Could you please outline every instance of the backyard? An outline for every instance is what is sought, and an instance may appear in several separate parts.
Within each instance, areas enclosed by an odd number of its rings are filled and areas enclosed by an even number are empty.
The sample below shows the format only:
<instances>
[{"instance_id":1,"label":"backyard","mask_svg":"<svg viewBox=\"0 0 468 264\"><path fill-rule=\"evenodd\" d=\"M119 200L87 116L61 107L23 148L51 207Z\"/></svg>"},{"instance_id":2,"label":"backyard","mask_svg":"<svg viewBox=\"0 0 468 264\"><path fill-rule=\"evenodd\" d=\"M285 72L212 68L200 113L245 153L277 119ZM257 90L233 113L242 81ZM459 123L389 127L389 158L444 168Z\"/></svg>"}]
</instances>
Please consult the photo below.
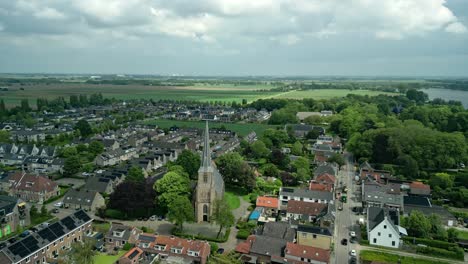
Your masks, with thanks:
<instances>
[{"instance_id":1,"label":"backyard","mask_svg":"<svg viewBox=\"0 0 468 264\"><path fill-rule=\"evenodd\" d=\"M120 257L126 253L126 251L119 251L117 255L108 255L105 253L101 253L97 254L94 258L94 263L99 264L114 264Z\"/></svg>"}]
</instances>

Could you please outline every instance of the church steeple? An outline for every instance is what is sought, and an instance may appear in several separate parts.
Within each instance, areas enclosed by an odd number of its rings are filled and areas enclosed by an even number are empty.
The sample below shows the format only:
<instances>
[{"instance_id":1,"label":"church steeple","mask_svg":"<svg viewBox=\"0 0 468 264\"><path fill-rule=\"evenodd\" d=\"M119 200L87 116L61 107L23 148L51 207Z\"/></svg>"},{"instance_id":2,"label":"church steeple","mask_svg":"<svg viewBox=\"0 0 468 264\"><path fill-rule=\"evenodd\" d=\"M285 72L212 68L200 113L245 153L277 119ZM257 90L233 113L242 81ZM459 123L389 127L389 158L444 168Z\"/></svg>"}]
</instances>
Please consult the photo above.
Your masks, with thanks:
<instances>
[{"instance_id":1,"label":"church steeple","mask_svg":"<svg viewBox=\"0 0 468 264\"><path fill-rule=\"evenodd\" d=\"M205 129L204 138L203 153L201 161L201 168L205 169L209 169L207 168L211 167L211 155L209 139L209 134L208 121L206 121L206 125Z\"/></svg>"}]
</instances>

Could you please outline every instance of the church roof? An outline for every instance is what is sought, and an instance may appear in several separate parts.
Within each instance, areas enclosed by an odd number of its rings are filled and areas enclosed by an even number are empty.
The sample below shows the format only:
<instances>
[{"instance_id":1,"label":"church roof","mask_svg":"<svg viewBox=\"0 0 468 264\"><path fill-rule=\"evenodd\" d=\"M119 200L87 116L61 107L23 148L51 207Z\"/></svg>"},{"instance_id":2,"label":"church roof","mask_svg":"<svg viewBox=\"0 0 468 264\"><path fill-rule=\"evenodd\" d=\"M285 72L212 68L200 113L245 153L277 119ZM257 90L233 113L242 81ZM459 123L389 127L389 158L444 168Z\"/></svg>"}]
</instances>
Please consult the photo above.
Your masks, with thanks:
<instances>
[{"instance_id":1,"label":"church roof","mask_svg":"<svg viewBox=\"0 0 468 264\"><path fill-rule=\"evenodd\" d=\"M223 194L224 192L224 181L221 174L219 172L216 168L211 158L211 151L209 141L209 132L208 121L206 121L206 124L204 136L204 143L203 152L201 160L201 165L199 171L200 172L212 172L213 174L213 182L215 190L217 194Z\"/></svg>"}]
</instances>

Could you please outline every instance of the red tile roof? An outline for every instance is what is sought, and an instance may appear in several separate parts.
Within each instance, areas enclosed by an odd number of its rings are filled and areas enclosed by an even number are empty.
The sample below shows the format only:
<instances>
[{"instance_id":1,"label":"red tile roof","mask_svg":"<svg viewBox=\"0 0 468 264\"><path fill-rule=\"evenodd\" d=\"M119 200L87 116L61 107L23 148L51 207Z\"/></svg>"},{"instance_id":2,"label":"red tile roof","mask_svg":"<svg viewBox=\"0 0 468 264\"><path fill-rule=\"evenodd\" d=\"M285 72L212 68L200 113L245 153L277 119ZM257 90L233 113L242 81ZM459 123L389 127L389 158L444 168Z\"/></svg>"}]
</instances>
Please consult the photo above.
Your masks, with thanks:
<instances>
[{"instance_id":1,"label":"red tile roof","mask_svg":"<svg viewBox=\"0 0 468 264\"><path fill-rule=\"evenodd\" d=\"M318 175L315 180L318 182L328 183L330 184L334 184L336 180L335 176L332 175L327 173L323 173L323 174Z\"/></svg>"},{"instance_id":2,"label":"red tile roof","mask_svg":"<svg viewBox=\"0 0 468 264\"><path fill-rule=\"evenodd\" d=\"M48 193L54 191L58 188L58 184L47 178L42 176L38 176L21 172L16 172L7 178L8 181L13 181L12 189L23 191L28 191L37 193L40 192L44 192Z\"/></svg>"},{"instance_id":3,"label":"red tile roof","mask_svg":"<svg viewBox=\"0 0 468 264\"><path fill-rule=\"evenodd\" d=\"M256 206L258 207L273 208L278 209L279 202L278 198L274 197L273 197L259 196L261 197L257 197Z\"/></svg>"},{"instance_id":4,"label":"red tile roof","mask_svg":"<svg viewBox=\"0 0 468 264\"><path fill-rule=\"evenodd\" d=\"M250 235L246 240L236 245L235 251L239 253L248 254L250 253L251 246L254 241L255 241L256 237L255 235Z\"/></svg>"},{"instance_id":5,"label":"red tile roof","mask_svg":"<svg viewBox=\"0 0 468 264\"><path fill-rule=\"evenodd\" d=\"M171 248L175 247L182 249L181 254L183 255L187 255L188 251L192 251L199 252L199 257L206 260L210 253L210 246L208 242L204 241L194 240L190 240L172 236L168 236L158 235L155 243L151 243L150 246L154 248L155 244L159 245L165 245L166 247L164 251L167 252L171 252Z\"/></svg>"},{"instance_id":6,"label":"red tile roof","mask_svg":"<svg viewBox=\"0 0 468 264\"><path fill-rule=\"evenodd\" d=\"M317 216L321 213L327 208L327 204L322 203L308 202L301 201L289 200L287 206L287 212L289 213L306 215L313 216Z\"/></svg>"},{"instance_id":7,"label":"red tile roof","mask_svg":"<svg viewBox=\"0 0 468 264\"><path fill-rule=\"evenodd\" d=\"M331 192L332 190L332 185L330 184L325 184L314 182L310 182L309 189L309 190L320 191Z\"/></svg>"},{"instance_id":8,"label":"red tile roof","mask_svg":"<svg viewBox=\"0 0 468 264\"><path fill-rule=\"evenodd\" d=\"M288 242L285 249L285 255L287 258L287 255L293 256L301 258L314 260L328 263L330 259L330 251L324 249L308 246L296 244L289 242Z\"/></svg>"},{"instance_id":9,"label":"red tile roof","mask_svg":"<svg viewBox=\"0 0 468 264\"><path fill-rule=\"evenodd\" d=\"M136 258L138 259L141 255L142 253L143 255L143 250L139 249L141 248L135 247L129 251L125 254L124 255L122 258L135 259ZM139 253L134 254L131 258L129 257L136 251Z\"/></svg>"},{"instance_id":10,"label":"red tile roof","mask_svg":"<svg viewBox=\"0 0 468 264\"><path fill-rule=\"evenodd\" d=\"M430 186L418 181L414 181L410 184L410 188L414 188L418 189L429 190L430 192Z\"/></svg>"}]
</instances>

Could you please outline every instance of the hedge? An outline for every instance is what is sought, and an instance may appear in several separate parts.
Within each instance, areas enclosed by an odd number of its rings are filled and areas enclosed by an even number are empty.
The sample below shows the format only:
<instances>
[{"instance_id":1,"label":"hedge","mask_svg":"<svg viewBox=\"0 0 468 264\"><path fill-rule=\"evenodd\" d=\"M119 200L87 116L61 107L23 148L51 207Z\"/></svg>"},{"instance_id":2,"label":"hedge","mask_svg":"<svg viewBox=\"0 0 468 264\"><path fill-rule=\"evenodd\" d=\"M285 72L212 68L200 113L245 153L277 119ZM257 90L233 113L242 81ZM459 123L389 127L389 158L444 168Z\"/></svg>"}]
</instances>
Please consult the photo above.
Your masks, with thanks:
<instances>
[{"instance_id":1,"label":"hedge","mask_svg":"<svg viewBox=\"0 0 468 264\"><path fill-rule=\"evenodd\" d=\"M212 255L217 252L217 251L219 247L217 243L213 242L209 242L210 246L211 251L210 249L210 251Z\"/></svg>"},{"instance_id":2,"label":"hedge","mask_svg":"<svg viewBox=\"0 0 468 264\"><path fill-rule=\"evenodd\" d=\"M240 229L242 230L239 230L236 236L236 238L241 239L247 239L247 237L251 234L249 230L244 229Z\"/></svg>"},{"instance_id":3,"label":"hedge","mask_svg":"<svg viewBox=\"0 0 468 264\"><path fill-rule=\"evenodd\" d=\"M187 234L180 232L176 227L172 230L172 234L179 237L186 238L202 240L210 241L214 242L223 243L227 241L229 237L231 230L230 228L225 231L224 237L218 238L206 237L202 235L195 235Z\"/></svg>"},{"instance_id":4,"label":"hedge","mask_svg":"<svg viewBox=\"0 0 468 264\"><path fill-rule=\"evenodd\" d=\"M442 257L454 259L459 260L464 260L464 251L457 247L455 247L448 250L432 247L417 247L416 251L419 253L430 255L438 257Z\"/></svg>"},{"instance_id":5,"label":"hedge","mask_svg":"<svg viewBox=\"0 0 468 264\"><path fill-rule=\"evenodd\" d=\"M406 242L408 242L412 244L422 244L426 245L430 247L439 248L447 250L451 249L449 248L457 247L457 244L444 241L428 239L411 237L403 237L402 239Z\"/></svg>"},{"instance_id":6,"label":"hedge","mask_svg":"<svg viewBox=\"0 0 468 264\"><path fill-rule=\"evenodd\" d=\"M123 247L123 250L127 251L133 248L134 246L134 244L126 243L125 243Z\"/></svg>"}]
</instances>

